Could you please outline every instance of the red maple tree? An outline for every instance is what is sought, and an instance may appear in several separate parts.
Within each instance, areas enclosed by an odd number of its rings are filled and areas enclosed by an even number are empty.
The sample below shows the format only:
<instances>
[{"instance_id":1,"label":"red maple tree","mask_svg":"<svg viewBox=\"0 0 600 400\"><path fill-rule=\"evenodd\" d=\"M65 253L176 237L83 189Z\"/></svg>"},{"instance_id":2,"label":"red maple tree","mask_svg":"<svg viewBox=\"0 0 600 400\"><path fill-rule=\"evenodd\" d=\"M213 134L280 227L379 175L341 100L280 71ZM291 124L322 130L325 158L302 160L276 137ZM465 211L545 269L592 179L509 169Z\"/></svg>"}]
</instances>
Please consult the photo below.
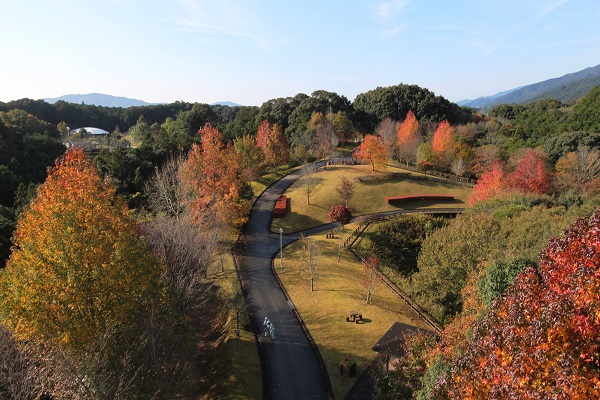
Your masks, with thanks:
<instances>
[{"instance_id":1,"label":"red maple tree","mask_svg":"<svg viewBox=\"0 0 600 400\"><path fill-rule=\"evenodd\" d=\"M551 239L541 255L539 268L529 267L519 276L504 297L493 302L491 310L482 320L474 325L472 336L464 353L453 365L449 385L449 398L474 399L536 398L579 399L600 398L600 353L598 345L600 341L600 209L589 220L579 219L565 232L562 238Z\"/></svg>"},{"instance_id":2,"label":"red maple tree","mask_svg":"<svg viewBox=\"0 0 600 400\"><path fill-rule=\"evenodd\" d=\"M499 161L494 161L488 170L482 174L474 187L472 192L468 199L469 206L477 202L488 200L494 197L496 197L504 193L504 169L503 164Z\"/></svg>"},{"instance_id":3,"label":"red maple tree","mask_svg":"<svg viewBox=\"0 0 600 400\"><path fill-rule=\"evenodd\" d=\"M349 223L352 217L352 213L346 206L342 205L335 205L330 208L330 210L328 214L328 218L330 222L337 222L343 225Z\"/></svg>"},{"instance_id":4,"label":"red maple tree","mask_svg":"<svg viewBox=\"0 0 600 400\"><path fill-rule=\"evenodd\" d=\"M506 178L506 185L510 190L522 193L549 194L551 188L553 175L549 171L543 156L538 150L532 149L528 149L519 161L517 166Z\"/></svg>"},{"instance_id":5,"label":"red maple tree","mask_svg":"<svg viewBox=\"0 0 600 400\"><path fill-rule=\"evenodd\" d=\"M271 129L270 124L268 120L263 120L260 124L257 131L256 138L256 146L262 149L264 147L268 140L271 133Z\"/></svg>"}]
</instances>

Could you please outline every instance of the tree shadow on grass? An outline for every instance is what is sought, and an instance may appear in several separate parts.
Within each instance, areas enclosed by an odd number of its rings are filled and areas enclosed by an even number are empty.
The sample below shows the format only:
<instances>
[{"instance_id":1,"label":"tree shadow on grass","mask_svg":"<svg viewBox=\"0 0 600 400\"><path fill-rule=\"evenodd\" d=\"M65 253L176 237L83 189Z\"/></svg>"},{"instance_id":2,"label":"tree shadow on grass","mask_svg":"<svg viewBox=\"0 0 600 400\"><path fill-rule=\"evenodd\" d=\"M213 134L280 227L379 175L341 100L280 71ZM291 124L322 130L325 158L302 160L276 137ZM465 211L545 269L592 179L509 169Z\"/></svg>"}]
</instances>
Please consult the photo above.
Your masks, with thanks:
<instances>
[{"instance_id":1,"label":"tree shadow on grass","mask_svg":"<svg viewBox=\"0 0 600 400\"><path fill-rule=\"evenodd\" d=\"M465 205L464 201L457 199L451 200L444 200L442 203L438 200L412 200L401 203L391 204L389 205L399 210L404 209L429 208L454 208Z\"/></svg>"}]
</instances>

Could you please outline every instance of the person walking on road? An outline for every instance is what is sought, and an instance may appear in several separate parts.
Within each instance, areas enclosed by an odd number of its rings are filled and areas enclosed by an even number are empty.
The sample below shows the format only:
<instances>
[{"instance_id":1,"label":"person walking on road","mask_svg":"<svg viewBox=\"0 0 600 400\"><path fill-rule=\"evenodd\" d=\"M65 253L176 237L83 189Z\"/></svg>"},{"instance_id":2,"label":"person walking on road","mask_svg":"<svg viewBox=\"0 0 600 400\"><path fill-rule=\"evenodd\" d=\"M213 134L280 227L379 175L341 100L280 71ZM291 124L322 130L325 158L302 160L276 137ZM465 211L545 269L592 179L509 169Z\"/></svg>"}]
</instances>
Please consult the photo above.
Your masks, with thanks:
<instances>
[{"instance_id":1,"label":"person walking on road","mask_svg":"<svg viewBox=\"0 0 600 400\"><path fill-rule=\"evenodd\" d=\"M274 327L273 323L270 323L269 332L270 337L274 342L275 338Z\"/></svg>"},{"instance_id":2,"label":"person walking on road","mask_svg":"<svg viewBox=\"0 0 600 400\"><path fill-rule=\"evenodd\" d=\"M269 317L265 317L264 322L263 320L264 334L265 337L269 335L269 326L270 322L268 318Z\"/></svg>"}]
</instances>

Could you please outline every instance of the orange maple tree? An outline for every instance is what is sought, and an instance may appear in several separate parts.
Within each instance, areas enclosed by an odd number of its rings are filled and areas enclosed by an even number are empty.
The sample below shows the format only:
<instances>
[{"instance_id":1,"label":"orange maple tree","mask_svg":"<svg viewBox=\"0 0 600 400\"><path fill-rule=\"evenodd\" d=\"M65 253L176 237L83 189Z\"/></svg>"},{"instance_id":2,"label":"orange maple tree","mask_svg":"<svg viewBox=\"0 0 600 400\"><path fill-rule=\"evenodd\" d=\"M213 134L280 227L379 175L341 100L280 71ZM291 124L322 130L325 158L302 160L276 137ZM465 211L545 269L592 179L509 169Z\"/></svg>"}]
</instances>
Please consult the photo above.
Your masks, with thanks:
<instances>
[{"instance_id":1,"label":"orange maple tree","mask_svg":"<svg viewBox=\"0 0 600 400\"><path fill-rule=\"evenodd\" d=\"M272 127L267 141L262 148L265 159L265 163L270 166L280 166L286 164L289 160L290 153L289 149L289 145L283 133L282 125L278 124L274 124Z\"/></svg>"},{"instance_id":2,"label":"orange maple tree","mask_svg":"<svg viewBox=\"0 0 600 400\"><path fill-rule=\"evenodd\" d=\"M199 132L202 139L201 144L193 146L183 167L183 178L195 190L194 199L190 207L197 221L216 224L225 227L230 227L240 225L246 220L249 209L248 196L250 192L249 185L244 179L244 172L240 156L231 145L224 145L221 133L208 122Z\"/></svg>"},{"instance_id":3,"label":"orange maple tree","mask_svg":"<svg viewBox=\"0 0 600 400\"><path fill-rule=\"evenodd\" d=\"M283 133L282 125L277 124L271 125L267 120L263 120L258 129L256 139L256 146L261 149L263 157L263 165L273 167L282 165L288 162L290 154L288 142Z\"/></svg>"},{"instance_id":4,"label":"orange maple tree","mask_svg":"<svg viewBox=\"0 0 600 400\"><path fill-rule=\"evenodd\" d=\"M405 119L400 126L397 132L397 151L400 158L405 160L407 164L412 161L414 162L416 157L418 147L421 142L421 138L418 132L419 124L411 109L407 114Z\"/></svg>"},{"instance_id":5,"label":"orange maple tree","mask_svg":"<svg viewBox=\"0 0 600 400\"><path fill-rule=\"evenodd\" d=\"M384 168L388 158L386 150L381 141L379 137L374 135L366 135L363 141L360 146L360 158L368 162L372 167L373 172L377 168Z\"/></svg>"},{"instance_id":6,"label":"orange maple tree","mask_svg":"<svg viewBox=\"0 0 600 400\"><path fill-rule=\"evenodd\" d=\"M450 162L453 152L455 143L454 130L448 121L444 119L438 126L438 127L434 133L432 141L432 153L446 166Z\"/></svg>"},{"instance_id":7,"label":"orange maple tree","mask_svg":"<svg viewBox=\"0 0 600 400\"><path fill-rule=\"evenodd\" d=\"M400 126L397 132L398 144L400 146L406 143L408 143L416 139L420 139L418 136L419 123L411 109L407 114L405 119Z\"/></svg>"},{"instance_id":8,"label":"orange maple tree","mask_svg":"<svg viewBox=\"0 0 600 400\"><path fill-rule=\"evenodd\" d=\"M83 351L92 345L92 341L108 329L116 327L123 334L139 324L148 311L164 298L160 282L161 268L136 234L137 224L130 218L126 204L116 193L114 185L101 179L82 149L75 148L68 151L50 172L45 183L39 187L36 197L19 218L18 226L13 238L14 246L6 268L0 272L0 318L20 338L58 342Z\"/></svg>"},{"instance_id":9,"label":"orange maple tree","mask_svg":"<svg viewBox=\"0 0 600 400\"><path fill-rule=\"evenodd\" d=\"M504 165L499 161L494 161L487 171L483 173L475 185L471 194L468 199L469 206L477 202L491 199L491 198L496 197L504 193Z\"/></svg>"},{"instance_id":10,"label":"orange maple tree","mask_svg":"<svg viewBox=\"0 0 600 400\"><path fill-rule=\"evenodd\" d=\"M271 128L270 124L268 120L263 120L260 124L257 131L256 138L256 146L262 149L264 147L268 140L271 133Z\"/></svg>"}]
</instances>

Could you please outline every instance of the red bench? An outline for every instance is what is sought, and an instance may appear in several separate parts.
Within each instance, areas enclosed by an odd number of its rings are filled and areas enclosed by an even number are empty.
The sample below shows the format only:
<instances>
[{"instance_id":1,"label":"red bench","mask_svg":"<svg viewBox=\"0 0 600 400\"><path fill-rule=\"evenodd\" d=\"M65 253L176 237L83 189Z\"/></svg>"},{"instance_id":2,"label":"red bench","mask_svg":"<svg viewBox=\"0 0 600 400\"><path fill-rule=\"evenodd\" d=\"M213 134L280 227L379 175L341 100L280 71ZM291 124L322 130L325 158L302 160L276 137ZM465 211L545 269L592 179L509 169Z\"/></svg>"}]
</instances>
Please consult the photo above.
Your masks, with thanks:
<instances>
[{"instance_id":1,"label":"red bench","mask_svg":"<svg viewBox=\"0 0 600 400\"><path fill-rule=\"evenodd\" d=\"M392 204L404 202L408 201L427 200L453 200L454 198L453 196L445 195L411 195L409 196L394 196L386 197L385 199L388 204Z\"/></svg>"},{"instance_id":2,"label":"red bench","mask_svg":"<svg viewBox=\"0 0 600 400\"><path fill-rule=\"evenodd\" d=\"M287 196L283 195L281 195L276 202L273 212L273 217L282 217L286 214L287 210Z\"/></svg>"}]
</instances>

